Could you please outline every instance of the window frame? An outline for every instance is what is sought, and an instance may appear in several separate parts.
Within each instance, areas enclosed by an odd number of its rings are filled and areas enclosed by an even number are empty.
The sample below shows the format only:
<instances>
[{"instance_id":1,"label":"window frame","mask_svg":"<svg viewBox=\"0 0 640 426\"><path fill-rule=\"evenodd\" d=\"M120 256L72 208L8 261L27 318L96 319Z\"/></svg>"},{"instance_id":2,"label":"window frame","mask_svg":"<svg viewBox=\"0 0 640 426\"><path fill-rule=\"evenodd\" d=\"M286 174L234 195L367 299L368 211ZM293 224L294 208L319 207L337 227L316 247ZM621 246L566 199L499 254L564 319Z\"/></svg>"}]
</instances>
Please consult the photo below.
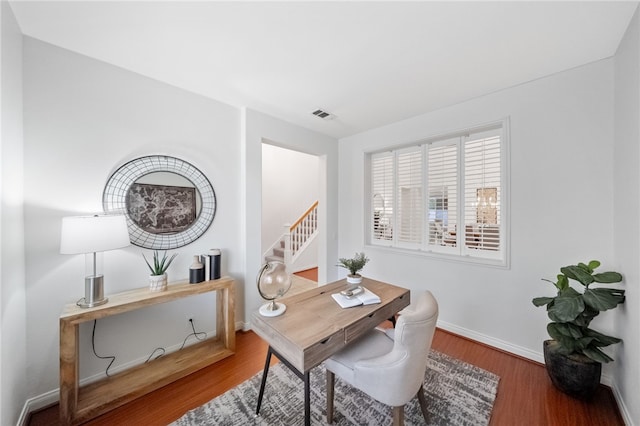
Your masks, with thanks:
<instances>
[{"instance_id":1,"label":"window frame","mask_svg":"<svg viewBox=\"0 0 640 426\"><path fill-rule=\"evenodd\" d=\"M391 145L379 150L365 152L365 229L365 247L400 253L431 257L447 260L506 268L510 267L510 188L509 184L510 170L510 142L509 117L500 120L452 132L429 137L409 143ZM422 149L422 241L418 244L403 244L398 242L398 232L391 231L392 238L384 240L375 238L373 224L374 208L372 200L374 179L372 165L375 158L381 156L392 156L392 178L393 201L392 216L398 213L397 155L409 149ZM468 229L465 217L465 209L470 211L472 205L465 206L465 192L469 186L465 176L465 143L482 137L486 132L495 133L500 137L499 184L495 191L499 194L499 203L495 202L497 207L496 211L490 213L498 215L495 226L490 222L476 222L478 229L485 227L498 235L499 248L495 250L491 248L473 249L468 246L464 236ZM458 175L456 179L457 185L455 199L456 207L455 214L458 227L464 227L464 232L456 232L455 246L433 244L430 219L431 189L429 179L429 149L455 144L457 151L456 168ZM481 229L483 242L489 241L486 247L492 247L494 235ZM447 203L449 208L453 200L446 197L441 203ZM392 230L397 224L397 216L392 217Z\"/></svg>"}]
</instances>

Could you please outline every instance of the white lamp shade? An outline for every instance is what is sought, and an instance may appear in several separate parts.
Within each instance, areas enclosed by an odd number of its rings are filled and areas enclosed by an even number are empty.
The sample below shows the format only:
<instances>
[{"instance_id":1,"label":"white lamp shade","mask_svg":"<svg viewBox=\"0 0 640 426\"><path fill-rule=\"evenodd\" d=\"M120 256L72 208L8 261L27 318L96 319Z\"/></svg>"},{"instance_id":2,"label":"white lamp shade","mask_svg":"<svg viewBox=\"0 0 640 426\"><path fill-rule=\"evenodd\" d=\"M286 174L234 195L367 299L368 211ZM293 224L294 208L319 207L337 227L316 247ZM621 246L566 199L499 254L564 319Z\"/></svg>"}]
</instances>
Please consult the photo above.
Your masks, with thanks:
<instances>
[{"instance_id":1,"label":"white lamp shade","mask_svg":"<svg viewBox=\"0 0 640 426\"><path fill-rule=\"evenodd\" d=\"M130 243L126 219L124 215L98 215L94 216L84 216L64 217L62 220L60 254L76 254L98 252L112 250L128 246Z\"/></svg>"}]
</instances>

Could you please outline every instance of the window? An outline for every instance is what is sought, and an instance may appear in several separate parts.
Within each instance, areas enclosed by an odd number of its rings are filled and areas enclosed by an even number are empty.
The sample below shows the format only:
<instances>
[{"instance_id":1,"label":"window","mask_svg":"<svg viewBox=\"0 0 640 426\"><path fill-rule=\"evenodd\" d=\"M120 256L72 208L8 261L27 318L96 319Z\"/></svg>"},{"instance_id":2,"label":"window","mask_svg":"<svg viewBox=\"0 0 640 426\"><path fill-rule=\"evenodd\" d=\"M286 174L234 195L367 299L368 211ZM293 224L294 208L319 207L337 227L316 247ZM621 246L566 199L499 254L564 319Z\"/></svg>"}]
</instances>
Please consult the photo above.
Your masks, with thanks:
<instances>
[{"instance_id":1,"label":"window","mask_svg":"<svg viewBox=\"0 0 640 426\"><path fill-rule=\"evenodd\" d=\"M371 158L372 201L372 209L373 239L379 241L392 240L392 234L391 219L393 215L393 155L379 154Z\"/></svg>"},{"instance_id":2,"label":"window","mask_svg":"<svg viewBox=\"0 0 640 426\"><path fill-rule=\"evenodd\" d=\"M383 152L369 154L370 174L370 208L368 212L369 234L369 244L404 249L412 249L427 253L460 256L475 259L488 259L502 263L506 262L505 214L506 124L502 123L450 136L420 142L410 147L402 147Z\"/></svg>"}]
</instances>

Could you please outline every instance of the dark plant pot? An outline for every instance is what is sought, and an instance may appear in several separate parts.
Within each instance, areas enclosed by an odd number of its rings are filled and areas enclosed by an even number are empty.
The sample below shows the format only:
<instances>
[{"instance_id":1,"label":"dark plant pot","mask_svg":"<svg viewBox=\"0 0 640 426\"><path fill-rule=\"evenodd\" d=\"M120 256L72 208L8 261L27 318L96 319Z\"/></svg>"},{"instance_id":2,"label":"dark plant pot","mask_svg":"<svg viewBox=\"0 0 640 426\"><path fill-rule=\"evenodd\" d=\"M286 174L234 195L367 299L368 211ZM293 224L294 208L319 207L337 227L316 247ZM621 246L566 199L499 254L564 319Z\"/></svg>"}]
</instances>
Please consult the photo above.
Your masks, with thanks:
<instances>
[{"instance_id":1,"label":"dark plant pot","mask_svg":"<svg viewBox=\"0 0 640 426\"><path fill-rule=\"evenodd\" d=\"M543 345L545 362L547 371L552 382L559 390L575 398L585 400L592 397L600 385L601 369L601 363L592 360L584 355L576 354L569 356L564 355L557 352L557 343L553 340L546 340Z\"/></svg>"}]
</instances>

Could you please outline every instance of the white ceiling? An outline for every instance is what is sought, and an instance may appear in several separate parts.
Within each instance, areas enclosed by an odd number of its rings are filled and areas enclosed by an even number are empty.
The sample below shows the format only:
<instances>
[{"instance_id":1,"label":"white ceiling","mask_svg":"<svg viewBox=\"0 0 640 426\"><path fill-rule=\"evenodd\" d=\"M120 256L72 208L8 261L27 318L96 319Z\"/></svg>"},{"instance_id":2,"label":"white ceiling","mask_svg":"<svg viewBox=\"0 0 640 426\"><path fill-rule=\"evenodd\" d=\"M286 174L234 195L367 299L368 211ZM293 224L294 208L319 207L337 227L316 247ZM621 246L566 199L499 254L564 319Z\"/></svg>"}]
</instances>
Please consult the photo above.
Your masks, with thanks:
<instances>
[{"instance_id":1,"label":"white ceiling","mask_svg":"<svg viewBox=\"0 0 640 426\"><path fill-rule=\"evenodd\" d=\"M10 2L24 34L232 105L249 107L334 137L344 137L608 57L613 56L638 3L634 2L355 2L324 2L104 1L17 1ZM310 114L320 107L338 116L327 122Z\"/></svg>"}]
</instances>

